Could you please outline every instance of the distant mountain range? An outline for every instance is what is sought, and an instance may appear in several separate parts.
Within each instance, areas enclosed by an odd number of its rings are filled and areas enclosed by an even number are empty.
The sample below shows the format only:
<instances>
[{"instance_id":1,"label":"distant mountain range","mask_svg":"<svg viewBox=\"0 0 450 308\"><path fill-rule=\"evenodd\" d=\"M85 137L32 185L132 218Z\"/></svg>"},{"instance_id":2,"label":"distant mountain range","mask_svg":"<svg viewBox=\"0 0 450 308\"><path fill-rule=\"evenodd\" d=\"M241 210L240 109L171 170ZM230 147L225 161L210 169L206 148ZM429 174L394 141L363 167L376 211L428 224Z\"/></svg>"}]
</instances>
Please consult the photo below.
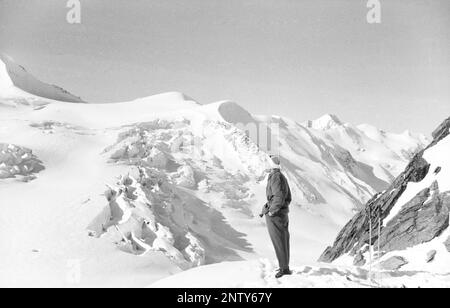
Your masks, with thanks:
<instances>
[{"instance_id":1,"label":"distant mountain range","mask_svg":"<svg viewBox=\"0 0 450 308\"><path fill-rule=\"evenodd\" d=\"M58 260L82 259L84 285L146 285L172 273L199 265L233 260L252 259L273 255L263 222L257 216L265 200L265 181L269 150L261 145L261 139L242 129L253 123L258 127L277 127L278 134L274 136L285 173L292 187L291 224L293 247L293 262L313 262L335 235L338 230L378 192L388 189L410 160L428 144L426 137L408 132L400 134L389 133L369 125L356 126L342 121L335 115L326 115L316 120L300 123L284 117L252 115L237 103L228 100L203 106L182 93L172 92L121 103L107 104L70 104L83 101L59 87L40 82L11 60L0 61L0 141L5 149L3 166L5 178L1 180L2 217L8 217L8 223L0 224L0 233L9 235L7 241L0 241L0 285L5 285L14 277L17 284L66 285L65 270ZM40 167L25 169L23 161L17 162L18 153L27 153ZM29 184L17 183L28 173L32 173ZM25 270L26 275L16 275Z\"/></svg>"}]
</instances>

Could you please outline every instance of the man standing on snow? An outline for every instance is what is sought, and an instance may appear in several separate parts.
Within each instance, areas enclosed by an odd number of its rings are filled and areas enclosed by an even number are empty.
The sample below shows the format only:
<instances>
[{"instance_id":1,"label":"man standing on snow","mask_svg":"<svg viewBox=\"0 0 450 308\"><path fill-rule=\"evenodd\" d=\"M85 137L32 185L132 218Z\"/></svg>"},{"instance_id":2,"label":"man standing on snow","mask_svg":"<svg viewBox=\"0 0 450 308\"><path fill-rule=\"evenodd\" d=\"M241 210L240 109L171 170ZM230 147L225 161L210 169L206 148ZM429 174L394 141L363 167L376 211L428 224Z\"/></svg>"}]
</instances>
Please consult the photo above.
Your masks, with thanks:
<instances>
[{"instance_id":1,"label":"man standing on snow","mask_svg":"<svg viewBox=\"0 0 450 308\"><path fill-rule=\"evenodd\" d=\"M288 214L289 210L289 205L292 199L289 185L285 176L281 173L280 166L280 160L279 156L272 155L270 156L272 164L266 190L267 202L264 206L260 215L261 217L266 216L266 221L270 237L275 249L276 254L279 264L279 269L275 277L279 278L283 276L292 274L289 268L290 250L290 235L288 230L289 222Z\"/></svg>"}]
</instances>

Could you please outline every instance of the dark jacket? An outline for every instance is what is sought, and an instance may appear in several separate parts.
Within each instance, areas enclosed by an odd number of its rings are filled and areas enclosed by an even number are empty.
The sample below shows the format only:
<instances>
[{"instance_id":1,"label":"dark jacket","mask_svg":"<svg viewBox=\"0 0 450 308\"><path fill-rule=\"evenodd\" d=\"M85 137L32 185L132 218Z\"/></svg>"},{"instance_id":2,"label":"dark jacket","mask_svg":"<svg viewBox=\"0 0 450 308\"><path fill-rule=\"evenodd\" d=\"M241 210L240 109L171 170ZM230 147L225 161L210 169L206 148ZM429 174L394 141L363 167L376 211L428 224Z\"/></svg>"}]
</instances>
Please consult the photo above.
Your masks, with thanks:
<instances>
[{"instance_id":1,"label":"dark jacket","mask_svg":"<svg viewBox=\"0 0 450 308\"><path fill-rule=\"evenodd\" d=\"M283 214L287 214L289 211L289 206L292 200L290 188L287 180L285 176L281 173L280 169L273 169L269 176L267 185L266 190L267 202L264 206L261 214L264 215L269 213L269 211L272 215Z\"/></svg>"}]
</instances>

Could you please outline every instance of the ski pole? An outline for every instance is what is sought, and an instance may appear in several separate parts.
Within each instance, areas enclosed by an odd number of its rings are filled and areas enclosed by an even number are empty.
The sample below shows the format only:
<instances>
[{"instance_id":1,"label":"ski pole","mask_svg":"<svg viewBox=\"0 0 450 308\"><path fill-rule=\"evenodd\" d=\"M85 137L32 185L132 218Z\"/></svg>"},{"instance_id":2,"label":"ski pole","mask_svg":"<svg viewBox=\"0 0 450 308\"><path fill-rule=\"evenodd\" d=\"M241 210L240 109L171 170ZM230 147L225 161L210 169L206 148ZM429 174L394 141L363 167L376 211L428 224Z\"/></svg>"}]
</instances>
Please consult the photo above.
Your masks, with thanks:
<instances>
[{"instance_id":1,"label":"ski pole","mask_svg":"<svg viewBox=\"0 0 450 308\"><path fill-rule=\"evenodd\" d=\"M378 265L380 262L381 256L380 251L381 233L381 209L379 206L378 211L378 241L377 248L378 250L377 255ZM380 268L378 268L379 273L380 273L379 278L379 282L381 285L381 280L382 278L380 270Z\"/></svg>"},{"instance_id":2,"label":"ski pole","mask_svg":"<svg viewBox=\"0 0 450 308\"><path fill-rule=\"evenodd\" d=\"M372 284L372 231L371 212L371 205L368 206L369 214L369 254L369 283Z\"/></svg>"}]
</instances>

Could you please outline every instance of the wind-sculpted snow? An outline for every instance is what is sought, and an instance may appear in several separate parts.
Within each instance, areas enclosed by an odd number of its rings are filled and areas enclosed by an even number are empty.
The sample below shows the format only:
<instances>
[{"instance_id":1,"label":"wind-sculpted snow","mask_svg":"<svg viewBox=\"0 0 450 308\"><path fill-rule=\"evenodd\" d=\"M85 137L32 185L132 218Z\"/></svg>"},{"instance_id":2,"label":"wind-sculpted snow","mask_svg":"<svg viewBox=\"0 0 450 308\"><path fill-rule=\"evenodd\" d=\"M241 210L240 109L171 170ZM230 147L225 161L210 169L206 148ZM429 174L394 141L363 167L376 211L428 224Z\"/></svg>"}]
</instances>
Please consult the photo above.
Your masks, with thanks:
<instances>
[{"instance_id":1,"label":"wind-sculpted snow","mask_svg":"<svg viewBox=\"0 0 450 308\"><path fill-rule=\"evenodd\" d=\"M41 161L34 155L30 149L25 148L10 144L0 143L0 181L9 178L13 178L20 177L21 180L26 182L35 179L35 174L43 170L44 168Z\"/></svg>"},{"instance_id":2,"label":"wind-sculpted snow","mask_svg":"<svg viewBox=\"0 0 450 308\"><path fill-rule=\"evenodd\" d=\"M105 194L108 204L104 212L100 214L88 228L91 236L99 237L108 232L117 232L117 237L116 245L125 252L138 255L142 255L150 251L160 251L184 269L195 266L228 260L228 261L241 259L234 250L251 251L251 245L243 238L244 234L238 232L228 225L221 213L191 194L180 189L173 185L164 173L153 168L139 168L140 175L138 180L128 176L123 177L119 182L116 188L109 189Z\"/></svg>"},{"instance_id":3,"label":"wind-sculpted snow","mask_svg":"<svg viewBox=\"0 0 450 308\"><path fill-rule=\"evenodd\" d=\"M220 156L219 151L211 152L206 137L195 137L191 130L189 121L169 122L157 120L141 124L120 134L116 144L106 149L112 163L123 163L134 167L130 172L137 173L138 180L128 176L122 179L118 187L110 189L106 194L110 206L89 227L92 236L100 236L111 229L122 237L116 244L124 251L136 254L144 254L149 251L161 251L184 268L228 260L240 260L239 255L235 251L251 252L252 248L244 238L245 234L238 232L225 222L223 216L217 209L219 204L212 205L198 197L193 191L223 193L223 206L235 208L252 217L254 217L246 201L250 196L249 190L244 187L252 173L256 171L260 162L252 168L251 164L234 174L225 171L222 162L215 154ZM245 153L249 149L239 145L246 140L245 134L236 132L232 127L225 124L209 123L224 130L221 135L229 142L228 146L239 152L241 161L253 157ZM233 132L227 139L227 130Z\"/></svg>"},{"instance_id":4,"label":"wind-sculpted snow","mask_svg":"<svg viewBox=\"0 0 450 308\"><path fill-rule=\"evenodd\" d=\"M158 119L150 122L137 124L134 128L127 130L119 135L117 143L107 148L105 152L111 152L110 162L121 162L159 168L171 172L177 171L190 173L185 167L194 164L201 169L210 161L219 165L218 169L239 173L252 174L256 177L263 175L268 163L268 158L248 137L244 132L227 123L214 121L205 121L200 128L196 128L196 124L186 119L171 122L163 119ZM185 164L180 164L181 160Z\"/></svg>"}]
</instances>

